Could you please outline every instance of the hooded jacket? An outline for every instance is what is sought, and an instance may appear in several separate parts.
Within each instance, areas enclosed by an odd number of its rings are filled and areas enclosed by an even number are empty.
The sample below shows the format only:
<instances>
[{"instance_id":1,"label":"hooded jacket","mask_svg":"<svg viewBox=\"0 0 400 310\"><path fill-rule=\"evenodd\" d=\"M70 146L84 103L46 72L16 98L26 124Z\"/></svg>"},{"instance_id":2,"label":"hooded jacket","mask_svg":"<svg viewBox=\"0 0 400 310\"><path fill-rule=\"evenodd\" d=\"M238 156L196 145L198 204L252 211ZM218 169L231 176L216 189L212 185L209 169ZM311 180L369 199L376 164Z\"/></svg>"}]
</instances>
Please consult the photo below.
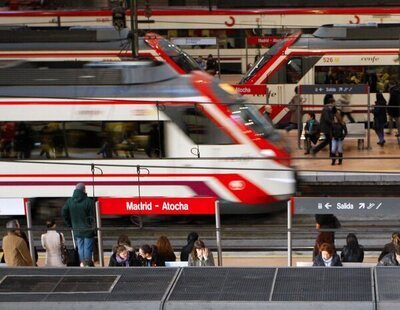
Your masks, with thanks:
<instances>
[{"instance_id":1,"label":"hooded jacket","mask_svg":"<svg viewBox=\"0 0 400 310\"><path fill-rule=\"evenodd\" d=\"M67 225L73 229L76 238L93 238L95 234L94 231L95 224L94 223L94 209L92 199L88 198L86 193L79 189L75 189L72 197L68 199L62 210L62 214L64 221Z\"/></svg>"}]
</instances>

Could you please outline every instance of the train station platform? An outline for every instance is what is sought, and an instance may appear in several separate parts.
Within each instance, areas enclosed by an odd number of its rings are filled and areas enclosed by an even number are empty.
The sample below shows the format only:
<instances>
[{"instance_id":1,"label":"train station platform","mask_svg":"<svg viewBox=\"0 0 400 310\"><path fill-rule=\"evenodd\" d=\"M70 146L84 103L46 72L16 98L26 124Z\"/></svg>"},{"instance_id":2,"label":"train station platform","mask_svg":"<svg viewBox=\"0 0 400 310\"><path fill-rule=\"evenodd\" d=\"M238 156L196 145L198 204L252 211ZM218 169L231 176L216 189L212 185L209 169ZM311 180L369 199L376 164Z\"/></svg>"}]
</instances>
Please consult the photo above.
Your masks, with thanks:
<instances>
[{"instance_id":1,"label":"train station platform","mask_svg":"<svg viewBox=\"0 0 400 310\"><path fill-rule=\"evenodd\" d=\"M0 268L0 308L11 310L39 309L48 310L56 308L60 310L69 309L125 309L156 310L205 309L213 310L232 309L324 309L331 310L351 309L355 310L398 309L400 294L398 288L400 281L400 269L387 267L354 267L350 268L338 267L265 268L259 267L236 268L231 267L137 268Z\"/></svg>"}]
</instances>

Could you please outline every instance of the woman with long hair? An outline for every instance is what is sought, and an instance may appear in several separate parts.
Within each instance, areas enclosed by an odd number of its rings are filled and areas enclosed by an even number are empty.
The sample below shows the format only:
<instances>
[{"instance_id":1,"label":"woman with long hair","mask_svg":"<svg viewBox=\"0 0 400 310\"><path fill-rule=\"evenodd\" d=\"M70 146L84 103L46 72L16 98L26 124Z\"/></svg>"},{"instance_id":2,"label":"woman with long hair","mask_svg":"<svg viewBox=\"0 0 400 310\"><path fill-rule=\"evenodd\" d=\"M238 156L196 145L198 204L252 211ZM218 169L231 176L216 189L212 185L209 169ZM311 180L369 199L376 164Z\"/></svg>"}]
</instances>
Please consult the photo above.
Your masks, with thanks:
<instances>
[{"instance_id":1,"label":"woman with long hair","mask_svg":"<svg viewBox=\"0 0 400 310\"><path fill-rule=\"evenodd\" d=\"M342 262L363 262L364 256L364 251L363 246L359 245L358 240L355 234L351 233L349 233L346 238L346 244L343 248L341 252L341 258Z\"/></svg>"},{"instance_id":2,"label":"woman with long hair","mask_svg":"<svg viewBox=\"0 0 400 310\"><path fill-rule=\"evenodd\" d=\"M176 256L169 240L166 236L162 235L158 239L156 244L160 260L167 261L176 261Z\"/></svg>"},{"instance_id":3,"label":"woman with long hair","mask_svg":"<svg viewBox=\"0 0 400 310\"><path fill-rule=\"evenodd\" d=\"M207 248L202 240L197 240L194 244L193 250L190 256L189 257L188 265L191 266L215 266L212 252Z\"/></svg>"}]
</instances>

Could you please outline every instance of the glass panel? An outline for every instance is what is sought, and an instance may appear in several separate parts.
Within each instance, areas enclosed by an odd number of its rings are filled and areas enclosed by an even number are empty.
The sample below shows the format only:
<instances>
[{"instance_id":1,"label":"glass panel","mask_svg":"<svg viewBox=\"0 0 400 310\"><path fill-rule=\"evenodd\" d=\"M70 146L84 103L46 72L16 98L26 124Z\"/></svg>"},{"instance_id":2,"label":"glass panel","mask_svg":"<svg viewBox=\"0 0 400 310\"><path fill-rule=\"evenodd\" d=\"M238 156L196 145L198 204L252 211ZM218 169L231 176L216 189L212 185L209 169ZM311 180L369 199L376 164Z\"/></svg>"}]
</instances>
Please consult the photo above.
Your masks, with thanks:
<instances>
[{"instance_id":1,"label":"glass panel","mask_svg":"<svg viewBox=\"0 0 400 310\"><path fill-rule=\"evenodd\" d=\"M287 62L286 67L286 79L287 83L292 83L296 84L301 79L303 75L302 70L302 59L300 58L292 58Z\"/></svg>"},{"instance_id":2,"label":"glass panel","mask_svg":"<svg viewBox=\"0 0 400 310\"><path fill-rule=\"evenodd\" d=\"M59 159L74 158L85 159L108 158L138 158L159 157L160 153L164 157L163 123L151 122L86 122L0 122L0 158L37 159Z\"/></svg>"},{"instance_id":3,"label":"glass panel","mask_svg":"<svg viewBox=\"0 0 400 310\"><path fill-rule=\"evenodd\" d=\"M397 66L319 66L315 67L315 84L359 84L368 83L370 87L370 92L374 93L378 91L383 92L388 92L391 87L395 85L399 78L399 74L400 66L396 65Z\"/></svg>"}]
</instances>

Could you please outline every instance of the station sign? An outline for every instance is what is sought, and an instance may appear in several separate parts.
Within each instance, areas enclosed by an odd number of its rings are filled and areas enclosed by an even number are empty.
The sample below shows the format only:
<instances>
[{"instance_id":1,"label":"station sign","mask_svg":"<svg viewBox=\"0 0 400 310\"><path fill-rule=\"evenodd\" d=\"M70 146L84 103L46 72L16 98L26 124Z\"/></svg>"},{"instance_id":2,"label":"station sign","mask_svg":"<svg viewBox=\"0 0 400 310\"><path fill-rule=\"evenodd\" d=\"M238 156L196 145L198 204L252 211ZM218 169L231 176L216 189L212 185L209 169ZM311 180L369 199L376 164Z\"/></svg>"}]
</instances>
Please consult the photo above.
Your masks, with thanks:
<instances>
[{"instance_id":1,"label":"station sign","mask_svg":"<svg viewBox=\"0 0 400 310\"><path fill-rule=\"evenodd\" d=\"M257 44L265 46L271 46L282 40L284 38L281 36L250 36L246 38L248 44L251 45L257 45Z\"/></svg>"},{"instance_id":2,"label":"station sign","mask_svg":"<svg viewBox=\"0 0 400 310\"><path fill-rule=\"evenodd\" d=\"M215 37L178 37L174 38L171 38L171 42L176 45L190 46L197 45L201 46L202 45L216 45L217 43L217 38Z\"/></svg>"},{"instance_id":3,"label":"station sign","mask_svg":"<svg viewBox=\"0 0 400 310\"><path fill-rule=\"evenodd\" d=\"M102 197L98 199L100 207L100 213L103 215L215 215L215 205L216 199L213 197L184 197L180 198L174 197L148 197L116 198L110 198Z\"/></svg>"},{"instance_id":4,"label":"station sign","mask_svg":"<svg viewBox=\"0 0 400 310\"><path fill-rule=\"evenodd\" d=\"M0 216L3 215L25 215L25 202L24 198L1 198L0 201Z\"/></svg>"},{"instance_id":5,"label":"station sign","mask_svg":"<svg viewBox=\"0 0 400 310\"><path fill-rule=\"evenodd\" d=\"M366 216L371 215L375 216L378 215L394 215L392 216L400 215L400 197L392 197L390 198L380 197L304 197L294 197L292 201L292 213L297 214L332 214L345 216L360 215Z\"/></svg>"},{"instance_id":6,"label":"station sign","mask_svg":"<svg viewBox=\"0 0 400 310\"><path fill-rule=\"evenodd\" d=\"M299 85L299 93L302 94L368 94L368 85L364 84L354 85L356 84L339 84L341 85L333 84L316 84L312 85Z\"/></svg>"},{"instance_id":7,"label":"station sign","mask_svg":"<svg viewBox=\"0 0 400 310\"><path fill-rule=\"evenodd\" d=\"M234 84L236 85L232 85L239 94L244 95L261 95L265 96L267 92L267 86L265 85L250 85L238 84Z\"/></svg>"}]
</instances>

